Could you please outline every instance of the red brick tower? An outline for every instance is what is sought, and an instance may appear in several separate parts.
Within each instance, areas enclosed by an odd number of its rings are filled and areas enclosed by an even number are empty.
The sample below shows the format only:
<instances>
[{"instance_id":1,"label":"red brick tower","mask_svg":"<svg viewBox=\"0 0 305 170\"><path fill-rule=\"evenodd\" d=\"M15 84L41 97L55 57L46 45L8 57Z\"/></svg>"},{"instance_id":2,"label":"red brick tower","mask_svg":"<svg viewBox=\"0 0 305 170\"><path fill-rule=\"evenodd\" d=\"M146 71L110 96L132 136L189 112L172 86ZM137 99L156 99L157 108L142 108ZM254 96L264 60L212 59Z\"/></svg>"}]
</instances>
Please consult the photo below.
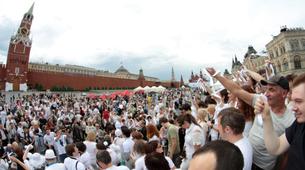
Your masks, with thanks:
<instances>
[{"instance_id":1,"label":"red brick tower","mask_svg":"<svg viewBox=\"0 0 305 170\"><path fill-rule=\"evenodd\" d=\"M144 83L145 79L142 67L139 71L139 78L138 76L139 85L142 87L144 87Z\"/></svg>"},{"instance_id":2,"label":"red brick tower","mask_svg":"<svg viewBox=\"0 0 305 170\"><path fill-rule=\"evenodd\" d=\"M10 40L7 59L6 68L6 77L5 90L8 91L26 91L27 89L27 80L28 66L30 53L32 42L32 41L29 37L30 33L30 29L32 24L33 16L32 12L33 12L34 3L33 3L30 9L24 15L20 25L16 34L12 36Z\"/></svg>"}]
</instances>

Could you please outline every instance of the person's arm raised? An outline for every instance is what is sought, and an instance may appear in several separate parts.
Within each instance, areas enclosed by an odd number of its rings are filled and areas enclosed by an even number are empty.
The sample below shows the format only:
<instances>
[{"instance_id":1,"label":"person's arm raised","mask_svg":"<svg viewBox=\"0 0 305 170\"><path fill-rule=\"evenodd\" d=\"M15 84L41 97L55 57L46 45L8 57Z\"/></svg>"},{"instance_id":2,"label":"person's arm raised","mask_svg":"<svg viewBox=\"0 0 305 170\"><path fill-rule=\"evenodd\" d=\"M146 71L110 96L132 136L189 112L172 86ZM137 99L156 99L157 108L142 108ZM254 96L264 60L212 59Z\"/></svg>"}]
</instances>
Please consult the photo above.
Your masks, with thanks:
<instances>
[{"instance_id":1,"label":"person's arm raised","mask_svg":"<svg viewBox=\"0 0 305 170\"><path fill-rule=\"evenodd\" d=\"M234 95L239 98L243 100L245 102L250 105L252 105L252 102L254 94L252 94L242 89L239 85L235 83L231 80L224 77L217 73L214 68L206 68L206 69L209 73L211 75L216 79L229 91Z\"/></svg>"},{"instance_id":2,"label":"person's arm raised","mask_svg":"<svg viewBox=\"0 0 305 170\"><path fill-rule=\"evenodd\" d=\"M255 80L255 81L260 82L262 80L264 80L264 77L259 74L258 73L251 70L246 70L248 69L245 70L247 75Z\"/></svg>"},{"instance_id":3,"label":"person's arm raised","mask_svg":"<svg viewBox=\"0 0 305 170\"><path fill-rule=\"evenodd\" d=\"M273 155L279 155L283 153L289 148L289 144L286 137L285 133L278 137L274 129L272 119L270 113L270 108L266 101L265 101L261 98L260 98L256 101L255 106L255 113L258 114L262 114L263 119L264 137L265 144L268 152Z\"/></svg>"}]
</instances>

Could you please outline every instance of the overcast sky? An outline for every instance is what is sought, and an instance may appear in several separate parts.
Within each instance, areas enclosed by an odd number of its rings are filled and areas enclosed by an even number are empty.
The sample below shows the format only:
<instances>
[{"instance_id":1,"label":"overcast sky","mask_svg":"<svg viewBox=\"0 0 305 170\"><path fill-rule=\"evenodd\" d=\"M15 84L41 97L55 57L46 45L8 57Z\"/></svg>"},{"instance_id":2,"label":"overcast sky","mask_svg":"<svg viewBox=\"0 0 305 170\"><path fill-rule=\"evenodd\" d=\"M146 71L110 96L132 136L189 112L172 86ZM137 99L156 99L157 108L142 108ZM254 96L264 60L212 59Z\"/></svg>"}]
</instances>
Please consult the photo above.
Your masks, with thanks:
<instances>
[{"instance_id":1,"label":"overcast sky","mask_svg":"<svg viewBox=\"0 0 305 170\"><path fill-rule=\"evenodd\" d=\"M180 80L181 73L185 81L189 78L192 70L196 73L207 66L213 66L222 71L226 68L231 68L232 58L236 55L241 61L249 45L253 45L258 52L264 50L267 43L272 40L272 35L279 34L280 27L284 25L288 27L304 27L305 19L305 0L299 0L203 0L108 0L36 0L34 8L34 18L31 31L33 41L30 59L31 62L46 62L56 64L71 64L87 66L114 72L122 63L130 72L137 73L142 67L145 75L158 77L163 80L171 79L171 67L174 67L176 79ZM6 63L7 52L10 36L16 33L24 13L28 11L34 0L0 0L0 61Z\"/></svg>"}]
</instances>

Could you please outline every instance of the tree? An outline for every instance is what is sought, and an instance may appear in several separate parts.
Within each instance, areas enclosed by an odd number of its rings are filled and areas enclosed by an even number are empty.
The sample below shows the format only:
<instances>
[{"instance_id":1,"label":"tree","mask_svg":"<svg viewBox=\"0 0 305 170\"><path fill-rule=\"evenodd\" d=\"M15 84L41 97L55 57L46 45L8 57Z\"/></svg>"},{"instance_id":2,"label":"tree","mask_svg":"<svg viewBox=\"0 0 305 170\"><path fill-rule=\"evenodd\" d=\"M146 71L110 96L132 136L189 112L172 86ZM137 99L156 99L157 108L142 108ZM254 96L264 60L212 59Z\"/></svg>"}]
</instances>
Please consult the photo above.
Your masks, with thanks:
<instances>
[{"instance_id":1,"label":"tree","mask_svg":"<svg viewBox=\"0 0 305 170\"><path fill-rule=\"evenodd\" d=\"M43 86L40 84L36 83L34 89L36 89L38 91L43 91Z\"/></svg>"}]
</instances>

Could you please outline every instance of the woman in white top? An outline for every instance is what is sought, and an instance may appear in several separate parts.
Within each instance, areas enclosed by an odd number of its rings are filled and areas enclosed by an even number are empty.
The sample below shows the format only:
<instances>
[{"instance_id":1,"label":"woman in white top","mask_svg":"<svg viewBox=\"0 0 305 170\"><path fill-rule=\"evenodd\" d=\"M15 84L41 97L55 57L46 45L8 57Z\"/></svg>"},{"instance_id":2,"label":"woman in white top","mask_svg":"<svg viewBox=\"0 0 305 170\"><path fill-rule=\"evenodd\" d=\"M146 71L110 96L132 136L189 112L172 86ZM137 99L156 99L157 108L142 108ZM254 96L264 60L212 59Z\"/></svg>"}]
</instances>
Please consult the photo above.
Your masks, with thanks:
<instances>
[{"instance_id":1,"label":"woman in white top","mask_svg":"<svg viewBox=\"0 0 305 170\"><path fill-rule=\"evenodd\" d=\"M131 156L131 158L135 163L135 170L144 170L144 168L143 163L146 151L146 145L145 141L141 140L136 140L133 148L133 151L130 156Z\"/></svg>"},{"instance_id":2,"label":"woman in white top","mask_svg":"<svg viewBox=\"0 0 305 170\"><path fill-rule=\"evenodd\" d=\"M207 117L208 113L206 109L200 108L199 110L198 108L197 115L197 122L202 128L205 140L206 138L207 140L208 130L209 126L206 120L204 119ZM204 143L205 145L206 140Z\"/></svg>"},{"instance_id":3,"label":"woman in white top","mask_svg":"<svg viewBox=\"0 0 305 170\"><path fill-rule=\"evenodd\" d=\"M93 166L95 166L96 162L96 135L94 131L89 131L88 135L87 133L87 137L86 141L82 142L86 145L86 150L89 154L91 159L90 160L90 164Z\"/></svg>"},{"instance_id":4,"label":"woman in white top","mask_svg":"<svg viewBox=\"0 0 305 170\"><path fill-rule=\"evenodd\" d=\"M147 153L148 154L155 153L155 152L159 153L163 153L163 148L158 141L151 141L147 143L145 149L146 154L144 155L138 158L135 163L135 170L147 170L147 168L145 164L145 158ZM169 157L165 156L165 158L167 161L171 170L175 170L176 167L175 166L173 162ZM135 145L136 147L136 144Z\"/></svg>"},{"instance_id":5,"label":"woman in white top","mask_svg":"<svg viewBox=\"0 0 305 170\"><path fill-rule=\"evenodd\" d=\"M248 137L249 135L250 130L252 127L255 115L254 112L254 108L243 101L244 100L238 99L237 108L244 114L245 118L245 126L243 134L243 136ZM243 89L248 92L251 93L255 93L251 86L247 85L243 85L242 88Z\"/></svg>"},{"instance_id":6,"label":"woman in white top","mask_svg":"<svg viewBox=\"0 0 305 170\"><path fill-rule=\"evenodd\" d=\"M203 130L197 122L195 118L190 114L186 114L182 116L179 123L183 126L182 127L186 129L185 138L185 143L184 145L185 149L186 157L183 161L181 165L181 169L183 170L187 170L189 165L189 163L192 158L192 156L194 152L205 144L205 138Z\"/></svg>"},{"instance_id":7,"label":"woman in white top","mask_svg":"<svg viewBox=\"0 0 305 170\"><path fill-rule=\"evenodd\" d=\"M155 140L160 141L160 135L158 130L156 126L152 124L148 124L146 127L146 134L148 141L152 141Z\"/></svg>"}]
</instances>

